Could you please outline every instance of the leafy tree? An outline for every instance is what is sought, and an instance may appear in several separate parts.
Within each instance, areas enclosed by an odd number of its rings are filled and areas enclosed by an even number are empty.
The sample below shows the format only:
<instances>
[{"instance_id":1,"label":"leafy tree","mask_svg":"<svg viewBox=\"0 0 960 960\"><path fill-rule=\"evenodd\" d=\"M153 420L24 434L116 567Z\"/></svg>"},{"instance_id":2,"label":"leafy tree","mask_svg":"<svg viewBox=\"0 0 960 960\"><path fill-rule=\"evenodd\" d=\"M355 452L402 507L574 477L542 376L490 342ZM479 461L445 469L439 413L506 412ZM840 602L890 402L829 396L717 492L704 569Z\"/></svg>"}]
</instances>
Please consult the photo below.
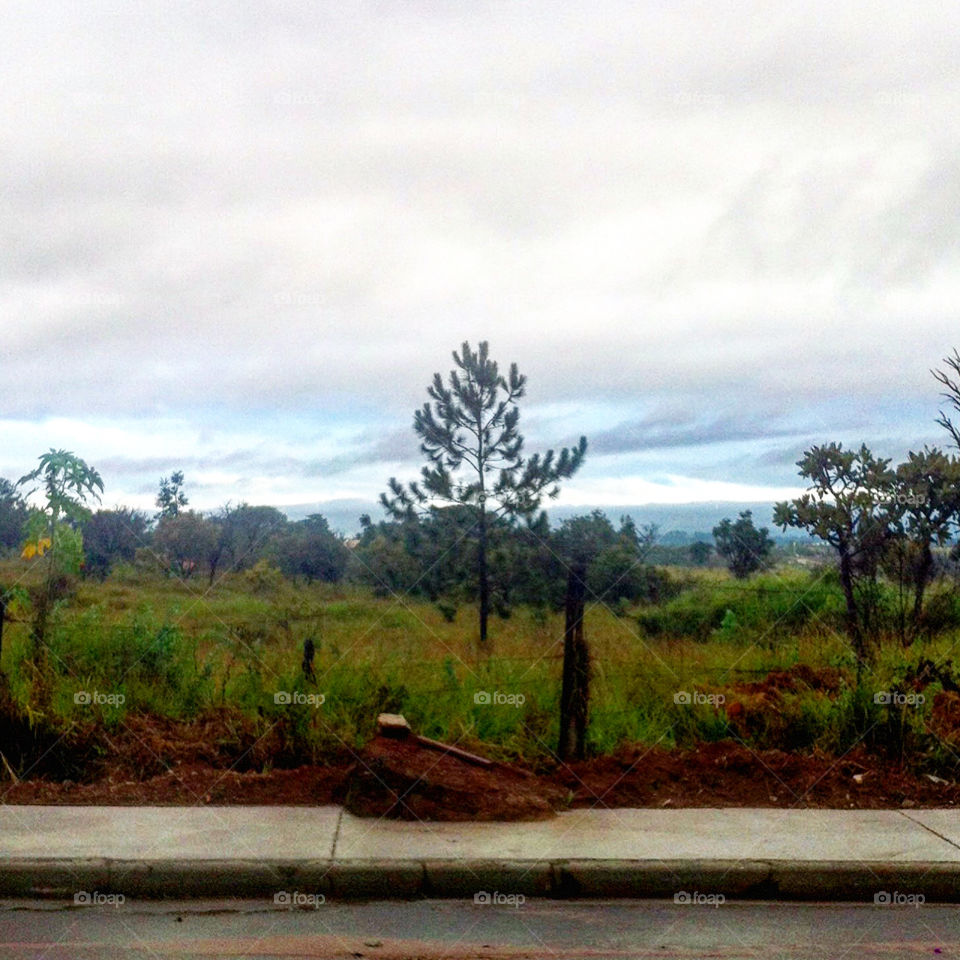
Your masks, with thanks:
<instances>
[{"instance_id":1,"label":"leafy tree","mask_svg":"<svg viewBox=\"0 0 960 960\"><path fill-rule=\"evenodd\" d=\"M169 478L161 477L156 503L159 511L154 518L158 521L165 517L177 516L189 502L183 491L184 475L182 471L176 471L171 474Z\"/></svg>"},{"instance_id":2,"label":"leafy tree","mask_svg":"<svg viewBox=\"0 0 960 960\"><path fill-rule=\"evenodd\" d=\"M884 556L884 570L898 583L901 598L906 590L909 594L909 602L899 604L898 627L902 644L909 645L919 632L923 618L923 602L926 588L933 578L935 569L933 545L942 546L948 542L960 512L960 460L948 456L938 449L925 448L921 453L910 452L906 461L898 465L895 472L895 490L885 504L890 533Z\"/></svg>"},{"instance_id":3,"label":"leafy tree","mask_svg":"<svg viewBox=\"0 0 960 960\"><path fill-rule=\"evenodd\" d=\"M509 616L512 606L519 604L526 604L541 610L562 608L566 569L561 559L551 544L552 537L546 512L541 511L536 515L514 523L508 523L502 520L490 529L490 585L492 609L501 617ZM476 595L476 579L471 572L477 568L475 564L464 572L464 583L472 587L472 594Z\"/></svg>"},{"instance_id":4,"label":"leafy tree","mask_svg":"<svg viewBox=\"0 0 960 960\"><path fill-rule=\"evenodd\" d=\"M211 569L211 558L217 553L219 532L216 524L196 511L184 511L174 514L167 514L161 518L153 535L153 547L163 558L169 570L185 580L202 571Z\"/></svg>"},{"instance_id":5,"label":"leafy tree","mask_svg":"<svg viewBox=\"0 0 960 960\"><path fill-rule=\"evenodd\" d=\"M639 530L630 516L623 516L620 522L620 527L613 540L609 540L591 560L588 573L588 588L595 601L611 605L620 601L634 602L651 598L651 594L657 591L658 578L654 570L645 563L656 542L658 531L656 524L646 524ZM593 516L599 515L611 533L613 526L599 510Z\"/></svg>"},{"instance_id":6,"label":"leafy tree","mask_svg":"<svg viewBox=\"0 0 960 960\"><path fill-rule=\"evenodd\" d=\"M43 566L44 575L41 590L34 596L35 608L31 633L33 661L39 667L43 661L47 619L54 605L65 593L68 577L79 573L83 563L83 542L80 526L91 516L87 501L98 501L103 489L103 482L98 472L70 451L51 449L40 457L38 468L18 479L17 488L39 481L45 501L43 507L31 509L26 526L26 541L23 546L23 556L28 559L36 557ZM36 487L25 493L25 499L37 491Z\"/></svg>"},{"instance_id":7,"label":"leafy tree","mask_svg":"<svg viewBox=\"0 0 960 960\"><path fill-rule=\"evenodd\" d=\"M278 537L274 546L277 564L283 573L293 578L302 577L310 583L316 580L335 582L342 578L351 554L342 539L331 531L326 518L319 514L314 514L301 521L288 525L285 532Z\"/></svg>"},{"instance_id":8,"label":"leafy tree","mask_svg":"<svg viewBox=\"0 0 960 960\"><path fill-rule=\"evenodd\" d=\"M0 549L12 549L17 548L22 544L24 528L29 513L28 506L18 492L16 486L5 478L0 478Z\"/></svg>"},{"instance_id":9,"label":"leafy tree","mask_svg":"<svg viewBox=\"0 0 960 960\"><path fill-rule=\"evenodd\" d=\"M889 468L889 459L876 458L864 444L858 451L843 449L842 444L833 443L823 446L813 446L797 463L801 475L810 480L810 491L793 501L776 503L773 521L784 530L789 526L803 529L831 545L837 552L839 560L839 577L846 604L846 627L858 664L858 676L872 655L877 629L878 598L877 570L891 536L887 505L897 492L895 474Z\"/></svg>"},{"instance_id":10,"label":"leafy tree","mask_svg":"<svg viewBox=\"0 0 960 960\"><path fill-rule=\"evenodd\" d=\"M734 524L728 517L713 529L717 553L726 559L729 569L737 579L745 579L752 573L762 568L766 564L774 543L768 536L767 528L758 529L754 526L751 510L740 512L739 518Z\"/></svg>"},{"instance_id":11,"label":"leafy tree","mask_svg":"<svg viewBox=\"0 0 960 960\"><path fill-rule=\"evenodd\" d=\"M489 356L488 342L483 341L475 352L466 341L459 352L452 352L457 369L450 372L447 386L438 372L427 390L431 400L414 414L414 428L421 440L421 450L430 462L423 468L420 482L411 482L406 489L393 477L389 482L390 495L380 495L383 508L396 519L411 519L438 503L466 506L475 520L471 535L476 544L480 646L486 648L490 597L488 562L489 533L492 522L532 516L537 510L543 496L555 497L559 492L558 481L571 477L581 466L588 442L584 436L575 448L523 457L523 439L519 432L519 400L524 396L526 380L513 363L506 378Z\"/></svg>"},{"instance_id":12,"label":"leafy tree","mask_svg":"<svg viewBox=\"0 0 960 960\"><path fill-rule=\"evenodd\" d=\"M411 551L404 529L409 524L385 522L366 526L361 536L360 542L349 558L349 574L351 579L370 587L375 596L382 597L397 593L425 594L423 582L420 578L421 562Z\"/></svg>"},{"instance_id":13,"label":"leafy tree","mask_svg":"<svg viewBox=\"0 0 960 960\"><path fill-rule=\"evenodd\" d=\"M475 518L472 510L459 504L432 509L413 518L364 524L359 544L353 552L350 565L350 578L370 586L379 596L405 592L437 602L442 598L446 608L461 602L475 602L478 598ZM565 569L550 544L551 532L544 512L511 524L504 518L491 517L488 532L490 610L506 618L517 603L543 608L562 606Z\"/></svg>"},{"instance_id":14,"label":"leafy tree","mask_svg":"<svg viewBox=\"0 0 960 960\"><path fill-rule=\"evenodd\" d=\"M217 570L225 566L238 571L250 568L263 558L271 539L285 528L288 521L282 512L272 506L251 506L245 502L234 508L227 504L211 518L218 528L218 539L210 560L211 581Z\"/></svg>"},{"instance_id":15,"label":"leafy tree","mask_svg":"<svg viewBox=\"0 0 960 960\"><path fill-rule=\"evenodd\" d=\"M85 556L85 572L104 580L116 562L133 562L137 548L145 543L150 522L150 518L143 512L122 507L111 510L99 510L93 514L83 527L83 541Z\"/></svg>"},{"instance_id":16,"label":"leafy tree","mask_svg":"<svg viewBox=\"0 0 960 960\"><path fill-rule=\"evenodd\" d=\"M261 557L271 537L283 529L287 523L285 515L273 506L253 506L242 502L237 508L229 513L224 521L224 527L228 535L230 549L231 569L241 570L254 565Z\"/></svg>"},{"instance_id":17,"label":"leafy tree","mask_svg":"<svg viewBox=\"0 0 960 960\"><path fill-rule=\"evenodd\" d=\"M712 546L707 542L697 540L690 544L689 549L689 555L692 563L699 566L705 565L709 560L712 553Z\"/></svg>"}]
</instances>

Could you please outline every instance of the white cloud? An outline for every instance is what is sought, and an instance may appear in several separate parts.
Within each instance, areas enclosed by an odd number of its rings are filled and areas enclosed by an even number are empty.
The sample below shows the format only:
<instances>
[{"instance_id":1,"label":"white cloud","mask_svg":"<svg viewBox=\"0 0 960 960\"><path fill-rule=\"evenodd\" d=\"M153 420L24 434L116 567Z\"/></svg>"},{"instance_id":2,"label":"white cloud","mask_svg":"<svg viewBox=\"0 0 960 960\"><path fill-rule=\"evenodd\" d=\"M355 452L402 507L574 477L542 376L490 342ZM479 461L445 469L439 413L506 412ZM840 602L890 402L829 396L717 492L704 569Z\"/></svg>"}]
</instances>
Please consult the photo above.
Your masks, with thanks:
<instances>
[{"instance_id":1,"label":"white cloud","mask_svg":"<svg viewBox=\"0 0 960 960\"><path fill-rule=\"evenodd\" d=\"M960 9L933 3L858 2L774 8L757 0L726 9L709 2L503 5L381 2L248 8L227 3L51 3L37 7L5 3L0 68L5 218L0 225L0 390L5 470L26 470L42 448L65 445L93 459L139 458L139 450L213 464L238 451L245 466L204 468L207 496L225 498L237 488L275 501L304 492L276 463L337 462L329 488L358 497L406 459L369 460L369 428L393 432L424 399L424 387L463 339L490 339L495 355L530 374L530 410L570 409L569 423L531 418L547 443L633 421L669 401L716 419L787 410L840 422L902 397L902 419L883 428L903 438L924 430L914 411L938 403L929 371L954 345L958 274L960 82ZM216 442L193 438L212 423L224 426ZM312 447L304 448L304 421L320 425ZM326 425L348 429L343 439L323 434Z\"/></svg>"},{"instance_id":2,"label":"white cloud","mask_svg":"<svg viewBox=\"0 0 960 960\"><path fill-rule=\"evenodd\" d=\"M805 491L802 486L772 486L701 479L670 474L664 477L662 482L654 482L642 476L631 475L599 478L577 482L575 491L561 492L556 501L559 505L580 505L613 506L627 504L679 504L709 501L751 503L796 498Z\"/></svg>"}]
</instances>

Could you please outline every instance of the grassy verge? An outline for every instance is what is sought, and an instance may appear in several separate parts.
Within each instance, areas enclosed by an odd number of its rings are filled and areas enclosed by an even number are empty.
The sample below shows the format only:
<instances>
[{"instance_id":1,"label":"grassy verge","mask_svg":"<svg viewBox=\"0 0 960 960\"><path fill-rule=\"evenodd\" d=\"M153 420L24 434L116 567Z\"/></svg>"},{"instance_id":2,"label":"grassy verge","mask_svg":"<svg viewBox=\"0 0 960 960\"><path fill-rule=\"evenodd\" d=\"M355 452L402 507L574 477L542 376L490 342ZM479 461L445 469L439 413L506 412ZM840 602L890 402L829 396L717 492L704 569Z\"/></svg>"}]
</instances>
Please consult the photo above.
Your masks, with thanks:
<instances>
[{"instance_id":1,"label":"grassy verge","mask_svg":"<svg viewBox=\"0 0 960 960\"><path fill-rule=\"evenodd\" d=\"M509 619L492 622L493 653L482 657L474 647L475 611L464 606L451 623L435 605L406 599L376 598L364 589L341 585L294 585L264 568L230 576L215 584L167 579L126 567L103 583L81 582L74 597L54 613L49 634L51 672L47 716L38 716L28 658L28 613L6 627L2 663L15 704L32 721L66 733L96 725L115 730L130 711L189 721L219 707L234 710L265 725L280 725L299 756L322 757L371 737L378 711L402 712L423 735L456 742L482 742L493 755L535 764L548 758L557 743L563 614L520 608ZM935 684L924 704L899 716L900 728L892 733L887 712L872 701L872 690L889 690L920 657L943 661L958 638L953 630L904 652L889 646L861 691L852 688L850 648L838 630L840 594L830 580L795 570L739 584L717 571L687 572L688 588L678 597L659 606L614 611L595 603L586 612L586 633L594 660L589 744L596 753L610 753L625 742L681 746L733 735L753 746L843 751L867 736L880 745L889 734L932 756L945 748L928 733ZM796 665L837 672L837 689L782 691L775 700L744 692L745 718L736 723L710 697ZM314 681L305 680L300 667L303 643L309 636L315 643ZM703 702L677 703L686 694L698 694ZM9 564L0 575L12 580L16 565Z\"/></svg>"}]
</instances>

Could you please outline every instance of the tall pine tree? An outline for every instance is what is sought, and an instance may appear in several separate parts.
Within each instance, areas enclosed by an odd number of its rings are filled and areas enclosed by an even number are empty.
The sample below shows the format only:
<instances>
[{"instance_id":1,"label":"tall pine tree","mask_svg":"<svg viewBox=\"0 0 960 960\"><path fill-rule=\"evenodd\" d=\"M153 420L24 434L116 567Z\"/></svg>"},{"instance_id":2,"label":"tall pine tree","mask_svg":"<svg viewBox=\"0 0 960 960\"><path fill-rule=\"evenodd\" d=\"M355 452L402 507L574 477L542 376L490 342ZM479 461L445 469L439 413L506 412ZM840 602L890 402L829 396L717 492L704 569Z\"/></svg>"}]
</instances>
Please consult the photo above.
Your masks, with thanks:
<instances>
[{"instance_id":1,"label":"tall pine tree","mask_svg":"<svg viewBox=\"0 0 960 960\"><path fill-rule=\"evenodd\" d=\"M413 426L421 441L421 450L430 462L422 468L421 479L405 487L392 477L389 482L390 494L381 494L381 504L394 519L412 519L438 505L460 505L473 510L476 520L472 533L476 540L479 602L479 635L481 649L487 648L490 589L488 573L488 531L492 522L532 517L544 496L554 498L559 494L559 481L570 478L581 466L588 442L582 436L577 446L525 457L522 452L524 440L519 431L519 400L524 396L526 380L513 362L506 377L501 374L497 363L490 359L488 343L483 340L475 352L466 341L459 352L452 352L456 368L450 372L447 386L438 372L427 390L431 401L415 412Z\"/></svg>"}]
</instances>

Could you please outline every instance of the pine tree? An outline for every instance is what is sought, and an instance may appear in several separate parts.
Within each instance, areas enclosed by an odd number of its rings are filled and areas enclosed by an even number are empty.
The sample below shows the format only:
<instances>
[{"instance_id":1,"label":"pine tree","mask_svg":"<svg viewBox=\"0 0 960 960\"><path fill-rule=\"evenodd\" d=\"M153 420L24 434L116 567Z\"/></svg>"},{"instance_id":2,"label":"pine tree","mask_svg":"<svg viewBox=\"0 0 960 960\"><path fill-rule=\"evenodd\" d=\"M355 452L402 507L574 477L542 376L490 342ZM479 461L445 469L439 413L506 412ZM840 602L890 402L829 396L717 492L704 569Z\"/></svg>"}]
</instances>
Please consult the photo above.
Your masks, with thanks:
<instances>
[{"instance_id":1,"label":"pine tree","mask_svg":"<svg viewBox=\"0 0 960 960\"><path fill-rule=\"evenodd\" d=\"M501 374L497 363L490 359L488 343L484 340L475 351L464 341L460 353L452 352L457 369L450 371L447 386L438 372L427 390L431 401L415 412L413 426L421 441L421 450L430 462L422 468L421 480L404 487L393 477L389 482L390 495L381 494L381 504L393 518L414 520L421 514L441 505L461 505L472 510L476 519L473 532L477 547L477 572L479 592L479 632L481 648L486 648L490 595L488 568L488 533L491 523L533 516L545 496L552 498L559 494L558 481L569 478L581 467L588 443L583 436L576 447L524 457L518 403L525 393L526 379L512 363L506 377Z\"/></svg>"}]
</instances>

